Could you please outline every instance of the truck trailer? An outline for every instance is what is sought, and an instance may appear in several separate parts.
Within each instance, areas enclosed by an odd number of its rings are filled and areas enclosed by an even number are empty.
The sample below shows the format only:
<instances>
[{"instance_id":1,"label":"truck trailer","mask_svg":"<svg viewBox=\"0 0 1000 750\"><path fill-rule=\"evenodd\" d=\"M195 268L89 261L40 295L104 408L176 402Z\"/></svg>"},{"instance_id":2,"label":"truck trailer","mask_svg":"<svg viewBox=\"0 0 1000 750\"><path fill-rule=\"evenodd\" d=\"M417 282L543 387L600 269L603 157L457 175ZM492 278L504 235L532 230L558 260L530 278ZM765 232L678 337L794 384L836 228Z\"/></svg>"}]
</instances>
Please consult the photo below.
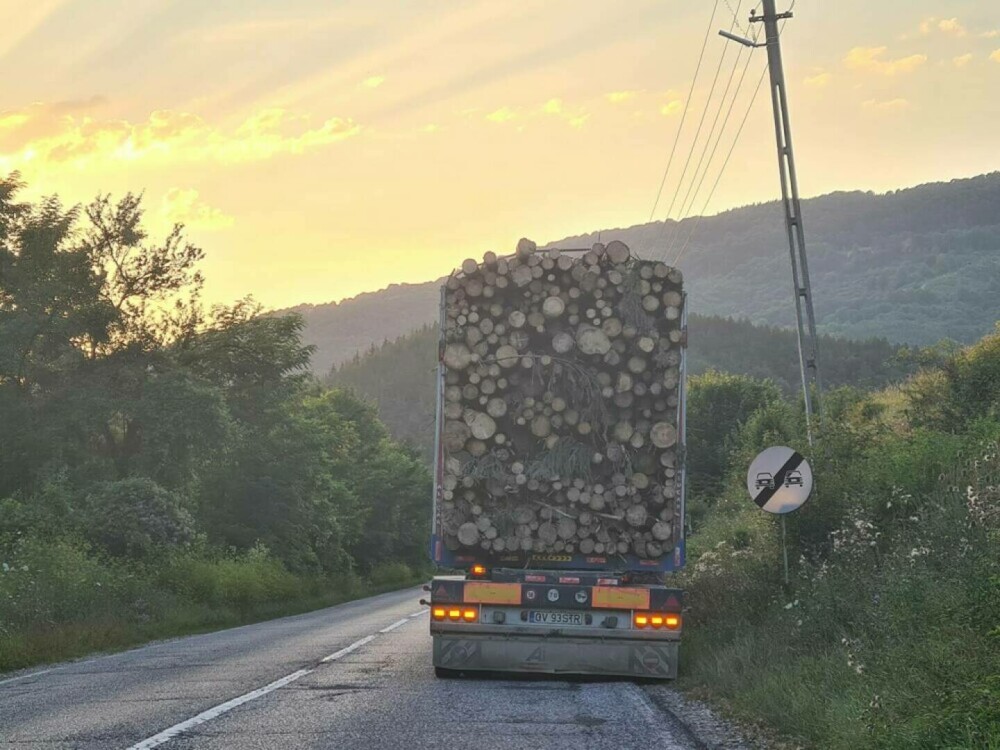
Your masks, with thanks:
<instances>
[{"instance_id":1,"label":"truck trailer","mask_svg":"<svg viewBox=\"0 0 1000 750\"><path fill-rule=\"evenodd\" d=\"M441 678L479 671L608 675L669 679L676 677L683 620L683 591L669 584L669 576L684 566L686 303L680 271L660 262L637 260L621 241L580 249L541 249L523 239L513 255L464 261L441 289L431 557L440 572L428 585L434 671Z\"/></svg>"}]
</instances>

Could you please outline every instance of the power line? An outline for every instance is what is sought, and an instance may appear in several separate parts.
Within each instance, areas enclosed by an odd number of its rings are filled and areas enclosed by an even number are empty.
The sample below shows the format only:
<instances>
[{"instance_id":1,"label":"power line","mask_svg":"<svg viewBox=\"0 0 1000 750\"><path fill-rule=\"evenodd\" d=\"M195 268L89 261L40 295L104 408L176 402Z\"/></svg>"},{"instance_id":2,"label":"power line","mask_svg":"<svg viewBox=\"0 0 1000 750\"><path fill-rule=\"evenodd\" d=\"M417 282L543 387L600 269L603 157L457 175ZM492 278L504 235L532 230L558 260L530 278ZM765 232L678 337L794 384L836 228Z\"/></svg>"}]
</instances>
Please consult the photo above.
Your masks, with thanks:
<instances>
[{"instance_id":1,"label":"power line","mask_svg":"<svg viewBox=\"0 0 1000 750\"><path fill-rule=\"evenodd\" d=\"M675 154L679 140L686 118L692 96L698 77L713 24L719 1L715 0L712 12L700 52L694 75L692 79L688 95L685 101L681 118L661 181L650 215L649 222L653 221Z\"/></svg>"},{"instance_id":2,"label":"power line","mask_svg":"<svg viewBox=\"0 0 1000 750\"><path fill-rule=\"evenodd\" d=\"M672 261L672 265L676 265L680 258L686 250L698 228L712 199L731 158L758 95L764 79L768 72L768 67L766 63L752 95L748 106L725 159L699 214L683 245ZM785 22L783 22L779 30L779 36L784 31ZM793 0L790 10L794 7L796 0ZM758 37L754 35L755 43Z\"/></svg>"},{"instance_id":3,"label":"power line","mask_svg":"<svg viewBox=\"0 0 1000 750\"><path fill-rule=\"evenodd\" d=\"M699 122L686 159L685 164L666 215L666 219L669 219L675 205L685 178L707 114L725 59L728 46L723 46L719 61ZM736 28L737 20L734 16L730 31ZM666 220L660 230L661 237L666 225Z\"/></svg>"},{"instance_id":4,"label":"power line","mask_svg":"<svg viewBox=\"0 0 1000 750\"><path fill-rule=\"evenodd\" d=\"M751 62L753 58L752 53L748 55L732 98L715 141L709 154L707 163L702 171L689 203L682 203L682 217L690 216L691 211L701 192L702 187L714 161L717 150L724 136L733 110L738 98ZM759 32L755 28L752 41L756 42ZM667 250L668 255L673 249L675 242L672 241ZM675 233L673 240L679 235Z\"/></svg>"},{"instance_id":5,"label":"power line","mask_svg":"<svg viewBox=\"0 0 1000 750\"><path fill-rule=\"evenodd\" d=\"M734 105L737 99L752 57L753 48L749 49L746 62L734 92L714 145L712 143L720 117L725 107L727 98L737 71L744 48L740 47L709 131L690 182L680 205L678 223L688 216L712 163L715 152L727 126ZM677 230L672 233L667 253L671 252L680 234L678 225ZM711 146L711 154L706 164L705 158Z\"/></svg>"},{"instance_id":6,"label":"power line","mask_svg":"<svg viewBox=\"0 0 1000 750\"><path fill-rule=\"evenodd\" d=\"M697 217L693 226L680 250L674 258L671 264L675 266L687 248L690 241L704 217L705 212L720 182L741 135L768 71L765 65L745 113L730 148L700 213Z\"/></svg>"}]
</instances>

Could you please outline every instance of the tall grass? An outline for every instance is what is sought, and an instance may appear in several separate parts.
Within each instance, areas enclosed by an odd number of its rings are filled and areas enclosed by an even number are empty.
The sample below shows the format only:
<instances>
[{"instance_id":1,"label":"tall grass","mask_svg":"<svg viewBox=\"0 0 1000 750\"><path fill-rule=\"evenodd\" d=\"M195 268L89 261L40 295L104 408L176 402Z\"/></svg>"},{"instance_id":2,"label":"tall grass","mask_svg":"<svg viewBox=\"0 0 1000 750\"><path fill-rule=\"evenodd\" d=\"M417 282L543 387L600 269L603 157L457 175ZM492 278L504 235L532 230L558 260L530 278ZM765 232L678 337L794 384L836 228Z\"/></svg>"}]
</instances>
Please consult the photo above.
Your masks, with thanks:
<instances>
[{"instance_id":1,"label":"tall grass","mask_svg":"<svg viewBox=\"0 0 1000 750\"><path fill-rule=\"evenodd\" d=\"M142 563L118 560L95 552L77 541L22 538L3 545L0 555L0 672L104 650L111 650L155 639L220 628L306 611L418 582L422 574L402 564L377 569L366 579L352 573L330 576L293 574L260 545L242 554L205 550L168 553Z\"/></svg>"}]
</instances>

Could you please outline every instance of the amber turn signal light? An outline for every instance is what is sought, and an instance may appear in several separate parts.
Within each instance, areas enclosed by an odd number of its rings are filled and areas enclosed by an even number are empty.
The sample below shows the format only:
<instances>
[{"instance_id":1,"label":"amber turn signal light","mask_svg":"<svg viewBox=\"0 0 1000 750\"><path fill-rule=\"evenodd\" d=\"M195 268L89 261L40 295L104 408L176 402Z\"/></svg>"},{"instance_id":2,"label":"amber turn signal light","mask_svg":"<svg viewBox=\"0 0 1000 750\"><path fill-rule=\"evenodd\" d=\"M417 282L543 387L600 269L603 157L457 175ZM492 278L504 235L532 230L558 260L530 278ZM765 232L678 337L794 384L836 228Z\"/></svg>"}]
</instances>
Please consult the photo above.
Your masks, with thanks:
<instances>
[{"instance_id":1,"label":"amber turn signal light","mask_svg":"<svg viewBox=\"0 0 1000 750\"><path fill-rule=\"evenodd\" d=\"M659 628L664 627L671 630L675 630L681 627L681 619L680 615L671 613L665 614L644 612L642 613L636 613L633 620L635 628L647 628L645 627Z\"/></svg>"}]
</instances>

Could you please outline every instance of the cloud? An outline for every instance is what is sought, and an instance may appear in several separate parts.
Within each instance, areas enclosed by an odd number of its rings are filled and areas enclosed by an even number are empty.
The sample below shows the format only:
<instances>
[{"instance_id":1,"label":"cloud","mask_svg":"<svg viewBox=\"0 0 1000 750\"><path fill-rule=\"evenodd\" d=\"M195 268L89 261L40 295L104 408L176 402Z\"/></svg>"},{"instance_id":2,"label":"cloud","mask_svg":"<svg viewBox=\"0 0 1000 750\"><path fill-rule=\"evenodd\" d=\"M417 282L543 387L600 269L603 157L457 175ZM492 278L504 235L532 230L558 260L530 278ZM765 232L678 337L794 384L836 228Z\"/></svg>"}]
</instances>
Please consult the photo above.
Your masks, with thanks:
<instances>
[{"instance_id":1,"label":"cloud","mask_svg":"<svg viewBox=\"0 0 1000 750\"><path fill-rule=\"evenodd\" d=\"M553 120L560 121L576 129L581 129L592 116L583 106L568 104L561 98L550 98L543 103L534 105L526 105L515 108L508 106L503 106L482 116L484 120L498 124L505 124L517 120L513 124L519 133L525 131L526 127L544 120ZM475 114L480 110L470 110L469 114Z\"/></svg>"},{"instance_id":2,"label":"cloud","mask_svg":"<svg viewBox=\"0 0 1000 750\"><path fill-rule=\"evenodd\" d=\"M122 119L99 119L88 115L62 114L67 108L63 105L34 104L22 109L0 114L0 172L44 165L69 165L81 167L97 164L208 162L231 164L264 160L283 155L294 155L339 142L359 134L362 127L349 118L332 117L313 128L308 127L309 118L276 108L263 109L252 113L232 130L213 126L196 114L170 110L154 110L145 121L134 122Z\"/></svg>"},{"instance_id":3,"label":"cloud","mask_svg":"<svg viewBox=\"0 0 1000 750\"><path fill-rule=\"evenodd\" d=\"M384 76L380 75L374 75L363 80L360 85L361 87L369 89L375 89L382 85L386 80Z\"/></svg>"},{"instance_id":4,"label":"cloud","mask_svg":"<svg viewBox=\"0 0 1000 750\"><path fill-rule=\"evenodd\" d=\"M499 123L504 123L517 117L517 113L507 106L504 106L488 114L485 119L492 122Z\"/></svg>"},{"instance_id":5,"label":"cloud","mask_svg":"<svg viewBox=\"0 0 1000 750\"><path fill-rule=\"evenodd\" d=\"M547 114L552 114L557 115L563 113L563 101L558 98L551 98L542 106L542 111Z\"/></svg>"},{"instance_id":6,"label":"cloud","mask_svg":"<svg viewBox=\"0 0 1000 750\"><path fill-rule=\"evenodd\" d=\"M435 133L441 130L440 126L434 123L428 123L421 128L421 132L426 133Z\"/></svg>"},{"instance_id":7,"label":"cloud","mask_svg":"<svg viewBox=\"0 0 1000 750\"><path fill-rule=\"evenodd\" d=\"M988 38L990 39L1000 37L1000 30L990 30L979 35L983 38Z\"/></svg>"},{"instance_id":8,"label":"cloud","mask_svg":"<svg viewBox=\"0 0 1000 750\"><path fill-rule=\"evenodd\" d=\"M990 54L989 59L994 61L1000 63L1000 49L997 49Z\"/></svg>"},{"instance_id":9,"label":"cloud","mask_svg":"<svg viewBox=\"0 0 1000 750\"><path fill-rule=\"evenodd\" d=\"M833 77L829 72L823 71L811 76L806 77L804 80L804 84L810 87L819 88L827 86Z\"/></svg>"},{"instance_id":10,"label":"cloud","mask_svg":"<svg viewBox=\"0 0 1000 750\"><path fill-rule=\"evenodd\" d=\"M626 102L634 98L641 92L637 90L623 90L619 91L616 91L605 94L605 98L610 102L614 104Z\"/></svg>"},{"instance_id":11,"label":"cloud","mask_svg":"<svg viewBox=\"0 0 1000 750\"><path fill-rule=\"evenodd\" d=\"M890 100L880 101L873 99L867 100L862 103L862 107L866 110L874 112L889 113L900 112L909 109L911 105L909 101L903 98L895 98Z\"/></svg>"},{"instance_id":12,"label":"cloud","mask_svg":"<svg viewBox=\"0 0 1000 750\"><path fill-rule=\"evenodd\" d=\"M673 100L661 106L659 110L661 115L670 116L680 112L683 106L679 100Z\"/></svg>"},{"instance_id":13,"label":"cloud","mask_svg":"<svg viewBox=\"0 0 1000 750\"><path fill-rule=\"evenodd\" d=\"M968 53L958 56L954 57L952 61L954 66L957 68L961 68L966 66L973 58L973 53Z\"/></svg>"},{"instance_id":14,"label":"cloud","mask_svg":"<svg viewBox=\"0 0 1000 750\"><path fill-rule=\"evenodd\" d=\"M943 19L938 22L938 29L943 32L955 36L965 36L967 31L957 18L951 18L949 19Z\"/></svg>"},{"instance_id":15,"label":"cloud","mask_svg":"<svg viewBox=\"0 0 1000 750\"><path fill-rule=\"evenodd\" d=\"M883 47L856 47L851 49L843 61L851 69L867 71L889 76L911 72L922 65L927 61L927 56L923 54L915 54L895 59L882 59L888 48Z\"/></svg>"},{"instance_id":16,"label":"cloud","mask_svg":"<svg viewBox=\"0 0 1000 750\"><path fill-rule=\"evenodd\" d=\"M949 35L957 37L963 37L968 33L963 24L955 17L944 19L940 19L933 17L922 20L919 28L921 35L927 36L937 31Z\"/></svg>"},{"instance_id":17,"label":"cloud","mask_svg":"<svg viewBox=\"0 0 1000 750\"><path fill-rule=\"evenodd\" d=\"M209 230L223 229L232 226L235 219L218 208L212 207L200 200L198 190L192 189L171 188L163 197L160 210L161 216L172 224L181 223L192 229Z\"/></svg>"}]
</instances>

